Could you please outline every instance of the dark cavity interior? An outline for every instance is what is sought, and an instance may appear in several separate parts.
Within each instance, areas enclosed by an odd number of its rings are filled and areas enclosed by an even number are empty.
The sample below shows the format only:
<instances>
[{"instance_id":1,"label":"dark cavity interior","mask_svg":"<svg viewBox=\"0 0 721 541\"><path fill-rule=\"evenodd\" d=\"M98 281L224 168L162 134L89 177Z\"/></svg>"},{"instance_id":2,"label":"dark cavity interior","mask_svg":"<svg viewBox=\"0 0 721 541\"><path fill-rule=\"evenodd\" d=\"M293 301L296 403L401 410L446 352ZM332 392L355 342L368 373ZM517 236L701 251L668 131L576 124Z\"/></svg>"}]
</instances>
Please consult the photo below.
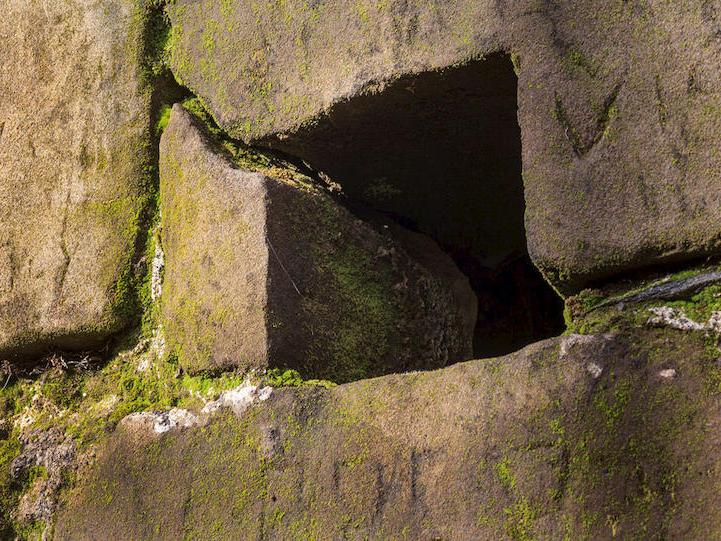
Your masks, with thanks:
<instances>
[{"instance_id":1,"label":"dark cavity interior","mask_svg":"<svg viewBox=\"0 0 721 541\"><path fill-rule=\"evenodd\" d=\"M562 302L533 265L527 251L524 223L525 206L521 170L521 138L517 118L517 80L509 56L499 54L458 67L401 78L383 88L335 105L321 121L287 137L265 141L266 145L299 157L340 184L351 205L380 212L404 226L433 237L467 276L478 298L479 313L474 339L474 355L479 358L509 353L529 343L560 333L563 329Z\"/></svg>"}]
</instances>

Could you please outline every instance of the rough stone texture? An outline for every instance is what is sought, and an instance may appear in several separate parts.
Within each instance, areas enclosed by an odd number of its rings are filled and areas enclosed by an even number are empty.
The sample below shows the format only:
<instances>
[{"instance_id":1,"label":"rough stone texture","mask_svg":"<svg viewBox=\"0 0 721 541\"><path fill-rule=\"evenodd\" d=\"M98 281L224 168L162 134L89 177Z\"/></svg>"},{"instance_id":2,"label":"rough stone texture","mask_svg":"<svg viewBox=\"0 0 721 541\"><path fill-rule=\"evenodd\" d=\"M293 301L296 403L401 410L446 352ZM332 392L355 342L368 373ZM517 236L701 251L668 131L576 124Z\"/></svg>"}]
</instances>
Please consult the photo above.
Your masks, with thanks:
<instances>
[{"instance_id":1,"label":"rough stone texture","mask_svg":"<svg viewBox=\"0 0 721 541\"><path fill-rule=\"evenodd\" d=\"M718 428L721 419L720 370L709 358L702 333L640 328L619 333L553 338L501 359L463 363L437 372L397 375L345 385L327 391L314 388L276 389L267 401L248 410L240 417L219 417L204 429L190 429L157 436L152 430L118 431L97 451L98 462L79 474L77 488L67 493L56 524L56 539L139 539L218 538L275 539L714 539L720 530Z\"/></svg>"},{"instance_id":2,"label":"rough stone texture","mask_svg":"<svg viewBox=\"0 0 721 541\"><path fill-rule=\"evenodd\" d=\"M381 92L385 83L401 76L447 67L498 51L510 53L519 72L518 91L529 251L549 280L566 294L592 282L642 267L718 253L721 230L721 65L721 7L717 1L699 0L678 1L574 0L563 3L539 1L452 0L444 3L366 0L257 2L252 1L178 0L171 8L174 48L172 63L175 74L207 101L221 125L234 135L252 141L276 136L291 145L298 128L327 112L332 125L338 103L368 92ZM312 126L302 142L312 144Z\"/></svg>"},{"instance_id":3,"label":"rough stone texture","mask_svg":"<svg viewBox=\"0 0 721 541\"><path fill-rule=\"evenodd\" d=\"M140 77L139 63L141 30L133 0L58 1L12 0L4 1L0 32L2 55L0 62L0 271L0 359L36 355L49 346L90 348L128 321L126 284L135 250L139 216L144 204L142 193L150 108L149 95Z\"/></svg>"},{"instance_id":4,"label":"rough stone texture","mask_svg":"<svg viewBox=\"0 0 721 541\"><path fill-rule=\"evenodd\" d=\"M476 301L467 280L431 240L408 233L407 249L386 228L361 221L313 184L295 179L275 178L237 168L221 150L215 147L199 125L179 104L175 106L160 144L162 239L166 260L162 301L164 326L170 346L176 351L183 366L191 371L278 366L297 368L305 375L343 381L396 371L445 366L450 362L470 358ZM413 251L423 253L423 258L412 258Z\"/></svg>"},{"instance_id":5,"label":"rough stone texture","mask_svg":"<svg viewBox=\"0 0 721 541\"><path fill-rule=\"evenodd\" d=\"M57 498L64 481L63 477L67 470L73 465L76 453L76 445L71 438L65 436L60 429L54 428L44 432L33 432L23 436L23 452L9 465L10 475L17 480L32 467L43 467L45 475L36 479L29 491L24 494L18 505L17 516L20 520L30 523L37 521L42 521L49 525L52 521L56 508Z\"/></svg>"}]
</instances>

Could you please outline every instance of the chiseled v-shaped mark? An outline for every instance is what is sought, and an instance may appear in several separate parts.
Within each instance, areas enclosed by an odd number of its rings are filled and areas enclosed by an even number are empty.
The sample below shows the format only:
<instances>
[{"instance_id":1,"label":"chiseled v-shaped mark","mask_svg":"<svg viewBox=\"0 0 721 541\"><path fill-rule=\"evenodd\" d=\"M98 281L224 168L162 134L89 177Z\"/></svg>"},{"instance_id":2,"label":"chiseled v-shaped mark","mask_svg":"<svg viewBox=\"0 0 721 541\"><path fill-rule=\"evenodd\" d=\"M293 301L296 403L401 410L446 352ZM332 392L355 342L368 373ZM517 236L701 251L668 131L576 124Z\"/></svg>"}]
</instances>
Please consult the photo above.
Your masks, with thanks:
<instances>
[{"instance_id":1,"label":"chiseled v-shaped mark","mask_svg":"<svg viewBox=\"0 0 721 541\"><path fill-rule=\"evenodd\" d=\"M596 119L596 126L594 131L590 140L584 141L580 134L572 125L567 115L560 96L555 91L555 112L558 120L564 130L564 134L571 144L575 153L578 157L582 157L589 153L601 140L612 118L611 113L624 82L623 80L614 86L611 92L604 101L602 108Z\"/></svg>"}]
</instances>

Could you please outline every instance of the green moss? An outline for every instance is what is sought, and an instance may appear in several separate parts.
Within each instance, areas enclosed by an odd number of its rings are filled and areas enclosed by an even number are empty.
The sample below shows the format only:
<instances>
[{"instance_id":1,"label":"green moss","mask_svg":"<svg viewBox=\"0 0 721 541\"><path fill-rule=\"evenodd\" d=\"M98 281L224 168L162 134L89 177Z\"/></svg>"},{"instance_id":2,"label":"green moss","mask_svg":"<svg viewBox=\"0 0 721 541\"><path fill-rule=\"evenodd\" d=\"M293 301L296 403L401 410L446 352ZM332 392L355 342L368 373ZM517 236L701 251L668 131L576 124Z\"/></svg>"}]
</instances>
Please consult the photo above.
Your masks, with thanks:
<instances>
[{"instance_id":1,"label":"green moss","mask_svg":"<svg viewBox=\"0 0 721 541\"><path fill-rule=\"evenodd\" d=\"M707 322L714 312L721 312L721 285L713 285L704 289L687 300L674 301L663 304L682 310L685 315L694 320L701 323Z\"/></svg>"},{"instance_id":2,"label":"green moss","mask_svg":"<svg viewBox=\"0 0 721 541\"><path fill-rule=\"evenodd\" d=\"M672 274L660 275L656 274L650 278L632 280L608 285L601 289L587 289L574 296L567 298L564 314L568 332L587 334L601 332L618 331L646 323L649 316L648 308L656 306L666 306L678 309L692 319L700 323L706 323L714 311L721 311L721 286L709 286L685 300L669 301L650 300L642 302L631 300L654 287L676 281L682 281L700 274L717 270L716 266L685 269ZM629 305L632 309L624 312L625 305Z\"/></svg>"},{"instance_id":3,"label":"green moss","mask_svg":"<svg viewBox=\"0 0 721 541\"><path fill-rule=\"evenodd\" d=\"M17 478L13 478L10 473L10 466L13 460L20 454L22 447L15 432L5 437L0 439L0 536L4 539L33 540L39 540L45 527L44 523L23 524L17 521L12 513L20 498L35 482L47 478L47 470L41 466L33 466L22 472Z\"/></svg>"},{"instance_id":4,"label":"green moss","mask_svg":"<svg viewBox=\"0 0 721 541\"><path fill-rule=\"evenodd\" d=\"M504 525L506 532L511 539L515 541L531 541L535 539L534 526L538 513L531 507L526 499L522 499L511 506L504 509L504 513L506 517Z\"/></svg>"},{"instance_id":5,"label":"green moss","mask_svg":"<svg viewBox=\"0 0 721 541\"><path fill-rule=\"evenodd\" d=\"M227 372L216 376L212 376L208 374L201 374L194 376L185 375L181 377L178 393L180 397L178 402L185 405L193 402L193 397L204 397L208 399L219 395L221 392L235 388L241 385L246 381L247 375L236 372Z\"/></svg>"},{"instance_id":6,"label":"green moss","mask_svg":"<svg viewBox=\"0 0 721 541\"><path fill-rule=\"evenodd\" d=\"M328 379L340 382L359 380L384 371L383 364L392 346L391 339L399 317L395 298L387 293L393 290L393 277L388 269L375 264L370 254L350 242L340 246L317 237L310 245L314 247L313 259L321 283L332 282L333 300L304 297L302 301L303 308L311 321L332 320L336 322L333 327L316 333L317 342L310 345L308 356L308 368ZM338 217L326 215L328 222L326 231L332 234L337 227ZM339 211L329 203L325 211L331 214Z\"/></svg>"},{"instance_id":7,"label":"green moss","mask_svg":"<svg viewBox=\"0 0 721 541\"><path fill-rule=\"evenodd\" d=\"M505 516L504 529L509 538L515 541L530 541L535 539L534 526L538 513L531 505L527 497L520 493L517 480L512 471L512 464L509 457L505 457L495 465L495 474L502 487L510 496L513 503L502 510ZM484 513L481 517L487 517Z\"/></svg>"},{"instance_id":8,"label":"green moss","mask_svg":"<svg viewBox=\"0 0 721 541\"><path fill-rule=\"evenodd\" d=\"M4 419L11 422L23 415L31 422L25 430L54 428L64 430L82 446L96 442L116 426L120 420L131 413L142 411L164 411L174 407L197 409L202 407L206 401L217 398L222 392L239 386L246 380L247 374L230 371L217 376L209 374L190 375L184 374L173 356L163 357L156 352L157 345L149 344L136 346L131 342L128 349L121 350L101 369L88 372L56 369L46 373L39 379L21 378L10 383L1 393ZM0 459L9 463L19 451L19 444L16 439L0 440Z\"/></svg>"},{"instance_id":9,"label":"green moss","mask_svg":"<svg viewBox=\"0 0 721 541\"><path fill-rule=\"evenodd\" d=\"M214 51L216 47L216 34L218 27L218 22L211 20L207 20L205 23L205 27L201 37L205 50L206 58L212 57Z\"/></svg>"},{"instance_id":10,"label":"green moss","mask_svg":"<svg viewBox=\"0 0 721 541\"><path fill-rule=\"evenodd\" d=\"M152 281L153 275L152 263L156 255L156 249L159 248L160 241L159 236L159 224L155 223L158 219L157 215L153 219L153 224L147 231L147 239L145 242L145 251L144 260L146 263L146 270L138 286L137 293L142 314L141 321L141 334L147 339L152 338L159 324L159 314L160 308L159 303L154 302L152 291ZM161 268L161 280L163 270Z\"/></svg>"},{"instance_id":11,"label":"green moss","mask_svg":"<svg viewBox=\"0 0 721 541\"><path fill-rule=\"evenodd\" d=\"M312 184L311 179L294 164L280 157L262 149L251 147L229 136L219 125L202 99L194 96L182 102L183 107L197 119L212 138L219 149L229 154L231 158L239 167L251 171L260 172L266 175L280 180L304 184Z\"/></svg>"},{"instance_id":12,"label":"green moss","mask_svg":"<svg viewBox=\"0 0 721 541\"><path fill-rule=\"evenodd\" d=\"M16 436L11 436L4 439L0 439L0 537L7 539L12 539L14 532L14 526L11 511L15 506L22 491L22 486L10 476L10 464L19 454L21 450L21 445Z\"/></svg>"},{"instance_id":13,"label":"green moss","mask_svg":"<svg viewBox=\"0 0 721 541\"><path fill-rule=\"evenodd\" d=\"M138 322L144 309L144 293L140 291L146 281L149 260L144 257L147 245L148 233L156 219L158 178L158 138L167 121L168 110L154 110L153 97L160 77L167 73L166 50L170 32L169 22L165 13L166 0L149 0L135 4L126 50L128 61L138 67L141 91L146 97L148 125L146 131L135 143L119 151L121 156L115 161L121 165L136 164L132 169L134 193L120 196L116 199L89 203L82 211L103 224L117 224L114 230L117 240L108 246L118 246L117 253L105 255L112 264L105 269L105 283L110 283L110 307L103 321L98 323L98 327L118 331L129 324Z\"/></svg>"},{"instance_id":14,"label":"green moss","mask_svg":"<svg viewBox=\"0 0 721 541\"><path fill-rule=\"evenodd\" d=\"M566 308L568 311L568 317L572 319L578 317L582 317L606 299L606 296L600 290L587 289L582 291L578 294L566 300Z\"/></svg>"},{"instance_id":15,"label":"green moss","mask_svg":"<svg viewBox=\"0 0 721 541\"><path fill-rule=\"evenodd\" d=\"M611 140L615 140L615 133L613 130L612 123L618 116L618 107L616 103L614 103L604 112L600 118L600 123L604 126L602 134L602 137Z\"/></svg>"},{"instance_id":16,"label":"green moss","mask_svg":"<svg viewBox=\"0 0 721 541\"><path fill-rule=\"evenodd\" d=\"M595 77L599 69L594 62L590 59L580 50L574 47L570 47L566 53L565 58L567 65L573 68L580 69L592 77Z\"/></svg>"},{"instance_id":17,"label":"green moss","mask_svg":"<svg viewBox=\"0 0 721 541\"><path fill-rule=\"evenodd\" d=\"M586 335L593 334L613 332L619 332L627 328L629 323L629 318L614 308L603 308L597 309L582 317L571 316L571 310L567 311L567 328L566 333L573 333ZM634 319L641 317L639 312L634 312Z\"/></svg>"},{"instance_id":18,"label":"green moss","mask_svg":"<svg viewBox=\"0 0 721 541\"><path fill-rule=\"evenodd\" d=\"M41 521L37 521L27 525L17 527L15 534L17 539L32 541L40 541L44 538L44 534L46 527L45 523Z\"/></svg>"},{"instance_id":19,"label":"green moss","mask_svg":"<svg viewBox=\"0 0 721 541\"><path fill-rule=\"evenodd\" d=\"M583 139L576 129L571 123L560 95L556 94L555 99L555 107L553 111L553 116L559 123L563 129L566 137L577 155L580 155L584 153L586 148ZM555 280L552 280L551 283L559 283L559 280L563 280L564 276L554 276Z\"/></svg>"},{"instance_id":20,"label":"green moss","mask_svg":"<svg viewBox=\"0 0 721 541\"><path fill-rule=\"evenodd\" d=\"M167 73L169 60L171 40L172 35L170 22L166 10L166 5L172 4L175 0L144 0L137 2L133 22L135 29L136 39L132 44L128 54L139 61L142 73L146 83L152 87L160 76Z\"/></svg>"},{"instance_id":21,"label":"green moss","mask_svg":"<svg viewBox=\"0 0 721 541\"><path fill-rule=\"evenodd\" d=\"M308 380L304 380L298 371L290 369L284 370L278 368L274 368L267 371L262 378L263 384L273 387L299 387L305 385L317 386L325 388L333 388L336 384L330 381L312 379Z\"/></svg>"},{"instance_id":22,"label":"green moss","mask_svg":"<svg viewBox=\"0 0 721 541\"><path fill-rule=\"evenodd\" d=\"M331 347L333 356L337 363L336 370L344 381L364 378L371 367L360 364L359 353L367 360L384 358L389 347L390 333L398 317L396 308L387 293L393 286L391 277L373 268L375 266L368 255L349 245L339 254L338 258L328 262L329 269L338 286L340 296L349 306L335 328L337 338Z\"/></svg>"},{"instance_id":23,"label":"green moss","mask_svg":"<svg viewBox=\"0 0 721 541\"><path fill-rule=\"evenodd\" d=\"M138 286L143 274L134 264L137 258L135 254L139 243L143 237L146 224L145 216L154 197L150 195L118 199L101 203L95 203L88 206L86 212L100 222L117 224L122 227L116 228L115 233L118 237L117 245L123 253L118 255L121 264L119 269L108 269L108 272L115 272L116 279L103 281L112 283L111 300L109 312L113 318L124 323L131 321L140 313L139 308Z\"/></svg>"},{"instance_id":24,"label":"green moss","mask_svg":"<svg viewBox=\"0 0 721 541\"><path fill-rule=\"evenodd\" d=\"M511 473L510 466L510 462L508 458L503 458L500 462L496 464L496 474L503 487L509 490L515 490L516 486L516 480Z\"/></svg>"},{"instance_id":25,"label":"green moss","mask_svg":"<svg viewBox=\"0 0 721 541\"><path fill-rule=\"evenodd\" d=\"M364 24L368 24L370 21L370 17L368 7L360 3L356 4L356 11L359 21Z\"/></svg>"},{"instance_id":26,"label":"green moss","mask_svg":"<svg viewBox=\"0 0 721 541\"><path fill-rule=\"evenodd\" d=\"M614 430L617 426L619 421L625 413L625 409L629 401L631 385L628 381L624 380L615 383L612 393L608 397L608 393L599 393L594 396L594 405L603 415L606 426L609 430Z\"/></svg>"},{"instance_id":27,"label":"green moss","mask_svg":"<svg viewBox=\"0 0 721 541\"><path fill-rule=\"evenodd\" d=\"M236 242L248 233L249 225L237 220L228 221L232 226L216 244L211 257L205 247L186 240L202 233L213 239L213 232L208 230L206 200L198 200L197 195L212 186L212 181L205 170L199 170L183 156L168 152L163 161L164 174L162 186L163 208L163 243L168 255L169 279L164 281L162 304L163 318L169 345L176 354L184 369L195 372L220 368L214 362L215 331L224 327L233 315L223 297L223 291L207 287L207 274L228 272L234 262ZM174 269L181 271L174 266L175 262L183 262L182 279L175 279ZM222 212L232 212L228 208ZM214 212L221 212L218 207Z\"/></svg>"},{"instance_id":28,"label":"green moss","mask_svg":"<svg viewBox=\"0 0 721 541\"><path fill-rule=\"evenodd\" d=\"M514 70L515 73L517 77L520 76L521 68L521 59L520 55L513 53L511 55L511 59Z\"/></svg>"},{"instance_id":29,"label":"green moss","mask_svg":"<svg viewBox=\"0 0 721 541\"><path fill-rule=\"evenodd\" d=\"M169 105L165 104L161 107L158 120L156 124L156 134L162 134L169 122L172 108Z\"/></svg>"}]
</instances>

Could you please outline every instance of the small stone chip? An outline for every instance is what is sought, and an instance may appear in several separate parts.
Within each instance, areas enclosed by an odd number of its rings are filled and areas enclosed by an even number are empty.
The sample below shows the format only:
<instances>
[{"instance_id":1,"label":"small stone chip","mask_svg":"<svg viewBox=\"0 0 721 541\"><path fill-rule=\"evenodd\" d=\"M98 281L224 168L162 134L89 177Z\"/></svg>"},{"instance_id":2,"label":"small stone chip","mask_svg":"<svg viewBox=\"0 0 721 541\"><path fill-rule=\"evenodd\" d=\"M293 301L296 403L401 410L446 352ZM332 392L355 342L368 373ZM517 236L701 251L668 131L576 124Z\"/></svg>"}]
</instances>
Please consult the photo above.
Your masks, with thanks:
<instances>
[{"instance_id":1,"label":"small stone chip","mask_svg":"<svg viewBox=\"0 0 721 541\"><path fill-rule=\"evenodd\" d=\"M677 373L675 369L671 368L672 369L666 369L659 371L658 376L664 379L672 379L676 377Z\"/></svg>"},{"instance_id":2,"label":"small stone chip","mask_svg":"<svg viewBox=\"0 0 721 541\"><path fill-rule=\"evenodd\" d=\"M156 414L153 426L154 431L159 434L165 433L178 428L190 428L199 424L200 420L197 416L188 410L173 407L170 411Z\"/></svg>"},{"instance_id":3,"label":"small stone chip","mask_svg":"<svg viewBox=\"0 0 721 541\"><path fill-rule=\"evenodd\" d=\"M589 363L586 368L589 373L591 374L594 379L596 379L600 377L603 371L602 367L595 363Z\"/></svg>"}]
</instances>

